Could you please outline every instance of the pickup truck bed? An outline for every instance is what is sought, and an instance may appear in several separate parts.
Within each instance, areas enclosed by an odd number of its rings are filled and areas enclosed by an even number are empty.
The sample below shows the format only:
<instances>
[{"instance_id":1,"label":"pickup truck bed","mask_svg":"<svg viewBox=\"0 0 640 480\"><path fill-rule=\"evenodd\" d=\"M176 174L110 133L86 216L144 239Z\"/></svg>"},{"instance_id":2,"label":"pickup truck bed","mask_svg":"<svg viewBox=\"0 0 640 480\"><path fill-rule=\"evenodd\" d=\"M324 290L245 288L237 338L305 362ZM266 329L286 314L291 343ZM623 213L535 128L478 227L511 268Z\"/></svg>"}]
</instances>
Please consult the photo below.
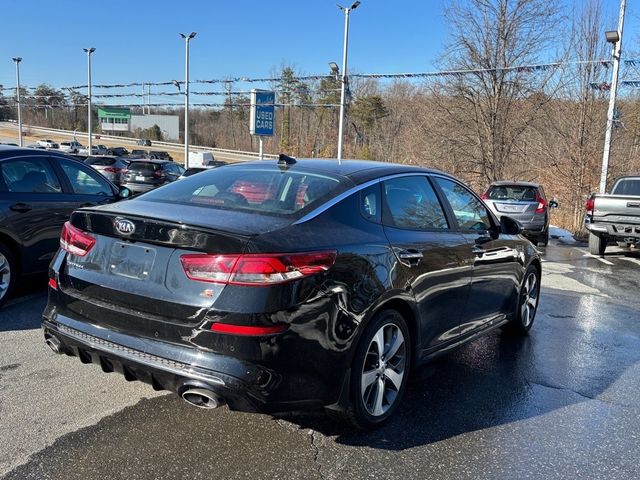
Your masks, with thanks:
<instances>
[{"instance_id":1,"label":"pickup truck bed","mask_svg":"<svg viewBox=\"0 0 640 480\"><path fill-rule=\"evenodd\" d=\"M622 177L615 182L611 194L593 194L587 202L585 220L585 227L590 231L589 242L590 252L595 255L603 255L608 244L614 241L622 246L633 246L640 247L640 177Z\"/></svg>"}]
</instances>

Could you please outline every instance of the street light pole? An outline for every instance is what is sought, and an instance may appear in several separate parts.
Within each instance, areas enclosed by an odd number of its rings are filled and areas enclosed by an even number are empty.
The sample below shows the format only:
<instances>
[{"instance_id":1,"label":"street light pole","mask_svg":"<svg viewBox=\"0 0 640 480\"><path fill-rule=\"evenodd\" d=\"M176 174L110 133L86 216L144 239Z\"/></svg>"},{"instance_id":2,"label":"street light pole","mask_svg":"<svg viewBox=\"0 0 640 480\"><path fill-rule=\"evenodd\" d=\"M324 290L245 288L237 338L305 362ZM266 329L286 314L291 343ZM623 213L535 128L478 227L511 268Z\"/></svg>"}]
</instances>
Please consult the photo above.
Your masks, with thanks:
<instances>
[{"instance_id":1,"label":"street light pole","mask_svg":"<svg viewBox=\"0 0 640 480\"><path fill-rule=\"evenodd\" d=\"M87 123L88 135L88 149L89 155L92 155L92 98L91 87L92 83L91 74L91 55L96 49L92 47L90 48L84 48L83 50L87 53L88 65L88 119Z\"/></svg>"},{"instance_id":2,"label":"street light pole","mask_svg":"<svg viewBox=\"0 0 640 480\"><path fill-rule=\"evenodd\" d=\"M185 41L185 89L184 93L185 99L184 126L184 150L185 168L189 168L189 121L188 117L189 113L189 48L190 40L196 36L196 32L192 32L188 35L180 34Z\"/></svg>"},{"instance_id":3,"label":"street light pole","mask_svg":"<svg viewBox=\"0 0 640 480\"><path fill-rule=\"evenodd\" d=\"M614 111L616 98L619 73L619 67L624 23L624 19L626 4L626 0L621 0L620 7L619 22L617 31L612 31L606 32L606 37L608 42L613 44L613 48L612 52L613 62L612 77L610 89L610 96L607 117L607 123L605 137L601 175L599 189L599 193L605 193L606 189L609 163Z\"/></svg>"},{"instance_id":4,"label":"street light pole","mask_svg":"<svg viewBox=\"0 0 640 480\"><path fill-rule=\"evenodd\" d=\"M337 158L341 164L343 144L343 133L345 109L347 78L347 61L348 43L349 21L349 15L351 11L356 9L359 5L361 1L356 1L349 7L343 7L339 5L338 6L344 13L345 17L344 28L343 59L341 93L340 110L338 139Z\"/></svg>"},{"instance_id":5,"label":"street light pole","mask_svg":"<svg viewBox=\"0 0 640 480\"><path fill-rule=\"evenodd\" d=\"M20 85L19 64L22 60L21 56L12 58L16 65L16 82L17 86L16 91L16 97L18 108L18 128L19 146L21 147L23 146L22 125L21 107L20 92Z\"/></svg>"}]
</instances>

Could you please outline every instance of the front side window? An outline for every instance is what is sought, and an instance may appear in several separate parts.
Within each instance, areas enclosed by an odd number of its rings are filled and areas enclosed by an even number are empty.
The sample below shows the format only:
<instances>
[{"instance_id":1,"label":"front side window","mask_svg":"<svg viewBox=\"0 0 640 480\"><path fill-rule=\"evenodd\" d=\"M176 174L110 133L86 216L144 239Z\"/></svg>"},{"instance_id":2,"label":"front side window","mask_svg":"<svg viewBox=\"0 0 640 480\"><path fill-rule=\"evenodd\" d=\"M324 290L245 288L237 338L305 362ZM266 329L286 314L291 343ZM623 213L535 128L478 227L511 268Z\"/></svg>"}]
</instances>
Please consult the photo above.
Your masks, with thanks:
<instances>
[{"instance_id":1,"label":"front side window","mask_svg":"<svg viewBox=\"0 0 640 480\"><path fill-rule=\"evenodd\" d=\"M384 191L387 213L385 224L405 229L422 230L445 229L449 228L446 217L434 190L426 177L420 176L411 176L392 179L384 182Z\"/></svg>"},{"instance_id":2,"label":"front side window","mask_svg":"<svg viewBox=\"0 0 640 480\"><path fill-rule=\"evenodd\" d=\"M491 228L491 223L489 215L484 205L468 189L453 181L436 176L436 181L442 190L452 209L459 226L463 230L485 231Z\"/></svg>"},{"instance_id":3,"label":"front side window","mask_svg":"<svg viewBox=\"0 0 640 480\"><path fill-rule=\"evenodd\" d=\"M68 161L60 161L60 164L73 189L74 193L82 195L97 195L112 196L113 192L109 184L105 179L100 177L97 173L91 172L79 165Z\"/></svg>"},{"instance_id":4,"label":"front side window","mask_svg":"<svg viewBox=\"0 0 640 480\"><path fill-rule=\"evenodd\" d=\"M56 175L48 161L44 158L33 157L31 158L23 158L2 162L1 166L3 178L9 192L22 193L60 193L62 190L60 184Z\"/></svg>"}]
</instances>

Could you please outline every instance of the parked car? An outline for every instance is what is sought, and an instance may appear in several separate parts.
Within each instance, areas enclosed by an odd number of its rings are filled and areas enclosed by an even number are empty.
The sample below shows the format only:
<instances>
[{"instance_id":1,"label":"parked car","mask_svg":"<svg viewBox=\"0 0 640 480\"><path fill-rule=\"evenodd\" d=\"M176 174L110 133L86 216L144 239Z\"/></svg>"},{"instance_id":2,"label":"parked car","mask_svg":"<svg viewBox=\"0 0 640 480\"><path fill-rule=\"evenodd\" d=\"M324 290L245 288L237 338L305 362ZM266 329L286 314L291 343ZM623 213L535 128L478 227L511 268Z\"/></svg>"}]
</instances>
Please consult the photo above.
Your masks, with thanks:
<instances>
[{"instance_id":1,"label":"parked car","mask_svg":"<svg viewBox=\"0 0 640 480\"><path fill-rule=\"evenodd\" d=\"M589 249L591 254L603 256L609 243L616 242L620 247L627 248L631 246L640 247L640 176L626 176L618 179L614 182L611 194L592 194L586 203L585 226L589 232Z\"/></svg>"},{"instance_id":2,"label":"parked car","mask_svg":"<svg viewBox=\"0 0 640 480\"><path fill-rule=\"evenodd\" d=\"M48 139L39 139L41 140L37 140L36 144L42 147L51 149L55 149L59 148L59 144L52 140Z\"/></svg>"},{"instance_id":3,"label":"parked car","mask_svg":"<svg viewBox=\"0 0 640 480\"><path fill-rule=\"evenodd\" d=\"M376 427L386 421L400 405L411 369L449 350L502 326L525 335L534 321L540 290L541 259L534 246L519 235L519 223L505 215L499 221L464 183L444 173L405 165L357 161L299 160L283 157L281 161L267 160L212 169L119 204L77 210L61 234L63 248L51 263L49 301L43 315L44 336L51 349L102 365L105 371L116 371L178 394L190 404L211 409L226 402L232 410L275 412L325 407L360 428ZM259 181L268 184L270 195L256 202L235 191L238 182L250 184Z\"/></svg>"},{"instance_id":4,"label":"parked car","mask_svg":"<svg viewBox=\"0 0 640 480\"><path fill-rule=\"evenodd\" d=\"M208 170L212 168L216 168L227 164L227 162L221 161L212 161L210 165L199 167L191 167L185 170L180 177L180 179L186 178L200 172Z\"/></svg>"},{"instance_id":5,"label":"parked car","mask_svg":"<svg viewBox=\"0 0 640 480\"><path fill-rule=\"evenodd\" d=\"M163 160L132 160L127 169L122 172L121 181L121 185L136 193L146 192L176 180L184 173L184 168L174 162Z\"/></svg>"},{"instance_id":6,"label":"parked car","mask_svg":"<svg viewBox=\"0 0 640 480\"><path fill-rule=\"evenodd\" d=\"M46 150L46 147L42 146L37 143L33 144L31 144L26 146L26 148L29 148L42 150Z\"/></svg>"},{"instance_id":7,"label":"parked car","mask_svg":"<svg viewBox=\"0 0 640 480\"><path fill-rule=\"evenodd\" d=\"M120 185L122 175L129 165L130 160L121 157L105 156L91 156L86 159L85 163L101 173L103 176L116 185Z\"/></svg>"},{"instance_id":8,"label":"parked car","mask_svg":"<svg viewBox=\"0 0 640 480\"><path fill-rule=\"evenodd\" d=\"M151 140L147 139L140 139L136 141L136 145L145 146L152 146L152 144Z\"/></svg>"},{"instance_id":9,"label":"parked car","mask_svg":"<svg viewBox=\"0 0 640 480\"><path fill-rule=\"evenodd\" d=\"M88 147L84 147L80 149L79 148L78 154L80 155L84 155L88 156L93 155L106 155L108 150L108 148L104 145L92 145L90 153Z\"/></svg>"},{"instance_id":10,"label":"parked car","mask_svg":"<svg viewBox=\"0 0 640 480\"><path fill-rule=\"evenodd\" d=\"M145 150L139 149L133 149L128 156L130 157L128 158L149 158L149 152Z\"/></svg>"},{"instance_id":11,"label":"parked car","mask_svg":"<svg viewBox=\"0 0 640 480\"><path fill-rule=\"evenodd\" d=\"M72 141L68 142L61 142L59 145L59 150L62 152L75 154L79 153L80 150L84 148L84 146L83 145L76 141Z\"/></svg>"},{"instance_id":12,"label":"parked car","mask_svg":"<svg viewBox=\"0 0 640 480\"><path fill-rule=\"evenodd\" d=\"M59 246L59 237L62 226L73 210L84 206L110 203L128 195L126 190L120 190L97 172L83 164L57 152L2 146L0 150L0 305L6 301L23 275L44 272Z\"/></svg>"},{"instance_id":13,"label":"parked car","mask_svg":"<svg viewBox=\"0 0 640 480\"><path fill-rule=\"evenodd\" d=\"M109 155L117 156L121 157L125 156L129 154L129 151L124 147L109 147L106 154Z\"/></svg>"},{"instance_id":14,"label":"parked car","mask_svg":"<svg viewBox=\"0 0 640 480\"><path fill-rule=\"evenodd\" d=\"M549 236L549 224L550 220L549 209L557 207L557 201L550 204L546 197L542 186L536 183L523 182L500 181L492 183L481 197L485 203L499 219L502 215L507 215L517 220L523 228L523 235L531 240L534 245L539 245L548 246Z\"/></svg>"},{"instance_id":15,"label":"parked car","mask_svg":"<svg viewBox=\"0 0 640 480\"><path fill-rule=\"evenodd\" d=\"M149 154L149 158L154 159L163 160L167 160L172 161L173 159L169 153L165 151L150 151Z\"/></svg>"}]
</instances>

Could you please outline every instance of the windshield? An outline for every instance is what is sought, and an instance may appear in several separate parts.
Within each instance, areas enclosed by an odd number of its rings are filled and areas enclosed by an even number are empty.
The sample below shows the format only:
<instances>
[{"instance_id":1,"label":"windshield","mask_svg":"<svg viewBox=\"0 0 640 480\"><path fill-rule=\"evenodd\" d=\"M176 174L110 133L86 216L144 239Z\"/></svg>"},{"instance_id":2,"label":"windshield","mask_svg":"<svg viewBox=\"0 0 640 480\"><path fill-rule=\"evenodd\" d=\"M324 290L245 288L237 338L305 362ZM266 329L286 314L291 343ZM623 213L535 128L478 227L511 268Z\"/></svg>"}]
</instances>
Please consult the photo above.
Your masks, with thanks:
<instances>
[{"instance_id":1,"label":"windshield","mask_svg":"<svg viewBox=\"0 0 640 480\"><path fill-rule=\"evenodd\" d=\"M498 200L530 201L532 202L537 201L537 187L512 185L498 185L490 187L488 194L489 199Z\"/></svg>"},{"instance_id":2,"label":"windshield","mask_svg":"<svg viewBox=\"0 0 640 480\"><path fill-rule=\"evenodd\" d=\"M141 200L165 203L191 204L216 209L259 213L287 217L299 217L337 195L352 186L347 181L328 175L299 171L282 171L277 168L244 167L224 166L194 175L166 186L157 191L152 191L139 197Z\"/></svg>"},{"instance_id":3,"label":"windshield","mask_svg":"<svg viewBox=\"0 0 640 480\"><path fill-rule=\"evenodd\" d=\"M633 179L622 179L617 182L614 188L612 193L617 195L621 195L640 196L640 178L635 178Z\"/></svg>"}]
</instances>

